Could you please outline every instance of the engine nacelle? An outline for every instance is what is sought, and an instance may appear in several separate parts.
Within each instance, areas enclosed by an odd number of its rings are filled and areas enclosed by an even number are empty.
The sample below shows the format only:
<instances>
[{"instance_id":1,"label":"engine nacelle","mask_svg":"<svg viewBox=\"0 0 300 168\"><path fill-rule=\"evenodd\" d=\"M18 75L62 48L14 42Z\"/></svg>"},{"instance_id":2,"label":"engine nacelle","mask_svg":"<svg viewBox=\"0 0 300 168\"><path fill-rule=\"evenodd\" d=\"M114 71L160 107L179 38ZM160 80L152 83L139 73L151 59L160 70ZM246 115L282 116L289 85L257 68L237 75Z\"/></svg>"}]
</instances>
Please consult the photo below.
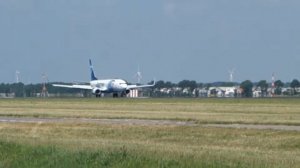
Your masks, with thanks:
<instances>
[{"instance_id":1,"label":"engine nacelle","mask_svg":"<svg viewBox=\"0 0 300 168\"><path fill-rule=\"evenodd\" d=\"M126 92L124 93L129 94L130 92L130 90L126 90Z\"/></svg>"},{"instance_id":2,"label":"engine nacelle","mask_svg":"<svg viewBox=\"0 0 300 168\"><path fill-rule=\"evenodd\" d=\"M101 93L100 89L96 88L95 87L92 91L92 93L96 95L96 96L100 96L101 94Z\"/></svg>"}]
</instances>

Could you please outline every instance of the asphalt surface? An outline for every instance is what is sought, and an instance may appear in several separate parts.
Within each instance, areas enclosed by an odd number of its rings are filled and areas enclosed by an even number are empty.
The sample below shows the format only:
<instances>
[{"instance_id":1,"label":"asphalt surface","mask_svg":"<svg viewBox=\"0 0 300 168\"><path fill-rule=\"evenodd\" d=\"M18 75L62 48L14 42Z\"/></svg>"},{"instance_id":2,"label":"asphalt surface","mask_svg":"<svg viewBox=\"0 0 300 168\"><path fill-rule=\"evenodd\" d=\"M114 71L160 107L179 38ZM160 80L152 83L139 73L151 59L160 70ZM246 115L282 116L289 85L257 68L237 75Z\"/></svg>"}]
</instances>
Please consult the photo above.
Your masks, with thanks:
<instances>
[{"instance_id":1,"label":"asphalt surface","mask_svg":"<svg viewBox=\"0 0 300 168\"><path fill-rule=\"evenodd\" d=\"M163 120L155 120L133 119L101 119L79 118L36 118L16 117L0 117L0 123L55 123L86 123L105 124L128 125L141 125L148 126L163 125L186 126L195 126L199 125L205 127L213 127L226 128L247 129L272 130L293 131L300 131L300 126L282 125L268 125L246 124L197 124L191 121L185 121Z\"/></svg>"},{"instance_id":2,"label":"asphalt surface","mask_svg":"<svg viewBox=\"0 0 300 168\"><path fill-rule=\"evenodd\" d=\"M28 118L22 117L24 118L12 117L0 117L0 122L11 123L79 123L88 123L105 124L109 124L130 125L166 125L187 126L192 126L197 125L193 122L176 121L168 120L153 120L133 119L100 119L80 118Z\"/></svg>"},{"instance_id":3,"label":"asphalt surface","mask_svg":"<svg viewBox=\"0 0 300 168\"><path fill-rule=\"evenodd\" d=\"M256 129L263 130L268 129L275 130L292 131L300 131L300 126L282 125L266 125L242 124L205 124L204 127L213 127L228 128L245 129Z\"/></svg>"}]
</instances>

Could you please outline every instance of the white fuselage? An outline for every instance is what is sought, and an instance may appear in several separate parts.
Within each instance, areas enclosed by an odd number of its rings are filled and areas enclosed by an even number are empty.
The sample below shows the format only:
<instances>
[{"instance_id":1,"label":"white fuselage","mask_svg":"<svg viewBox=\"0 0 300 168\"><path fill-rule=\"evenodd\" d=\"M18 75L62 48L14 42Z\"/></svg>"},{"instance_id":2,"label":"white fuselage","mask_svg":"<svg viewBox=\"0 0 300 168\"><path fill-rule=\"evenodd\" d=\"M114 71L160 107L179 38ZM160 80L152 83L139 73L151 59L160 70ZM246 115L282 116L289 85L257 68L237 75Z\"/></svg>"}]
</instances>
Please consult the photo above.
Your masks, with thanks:
<instances>
[{"instance_id":1,"label":"white fuselage","mask_svg":"<svg viewBox=\"0 0 300 168\"><path fill-rule=\"evenodd\" d=\"M95 92L108 93L113 93L122 92L126 91L127 87L128 86L126 81L122 79L106 79L102 80L95 80L90 82L91 87L92 87Z\"/></svg>"}]
</instances>

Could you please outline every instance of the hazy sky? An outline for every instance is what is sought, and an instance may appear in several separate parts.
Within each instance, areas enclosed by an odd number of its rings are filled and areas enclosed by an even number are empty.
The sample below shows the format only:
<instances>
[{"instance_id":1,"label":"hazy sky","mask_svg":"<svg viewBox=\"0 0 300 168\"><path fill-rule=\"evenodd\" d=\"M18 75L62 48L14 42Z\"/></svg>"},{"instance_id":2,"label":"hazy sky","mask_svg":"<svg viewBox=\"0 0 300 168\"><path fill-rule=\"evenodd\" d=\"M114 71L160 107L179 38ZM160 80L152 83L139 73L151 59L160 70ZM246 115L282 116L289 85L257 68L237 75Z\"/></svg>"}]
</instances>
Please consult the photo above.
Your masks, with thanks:
<instances>
[{"instance_id":1,"label":"hazy sky","mask_svg":"<svg viewBox=\"0 0 300 168\"><path fill-rule=\"evenodd\" d=\"M15 81L15 74L16 70L20 71L21 80L25 83L34 83L41 82L41 74L46 73L50 81L89 81L88 58L93 60L96 75L100 78L107 78L120 77L132 82L137 81L134 77L139 65L143 76L142 82L145 83L154 78L168 81L177 82L184 79L195 80L199 82L229 81L228 69L236 68L235 81L242 81L248 79L255 81L263 79L270 81L272 73L276 74L277 78L287 82L294 78L300 79L300 0L294 0L0 0L0 83L10 83Z\"/></svg>"}]
</instances>

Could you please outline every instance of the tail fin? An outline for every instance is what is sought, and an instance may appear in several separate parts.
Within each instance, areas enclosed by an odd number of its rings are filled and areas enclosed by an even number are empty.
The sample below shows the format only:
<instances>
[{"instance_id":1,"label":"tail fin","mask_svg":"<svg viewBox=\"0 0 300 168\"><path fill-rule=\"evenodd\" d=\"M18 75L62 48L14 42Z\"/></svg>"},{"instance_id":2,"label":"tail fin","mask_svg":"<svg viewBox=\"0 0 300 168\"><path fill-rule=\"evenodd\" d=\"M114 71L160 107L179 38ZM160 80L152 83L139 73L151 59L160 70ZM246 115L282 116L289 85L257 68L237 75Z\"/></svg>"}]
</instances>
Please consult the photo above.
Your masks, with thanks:
<instances>
[{"instance_id":1,"label":"tail fin","mask_svg":"<svg viewBox=\"0 0 300 168\"><path fill-rule=\"evenodd\" d=\"M93 68L91 58L89 61L91 74L91 81L96 80L98 80L95 76Z\"/></svg>"}]
</instances>

